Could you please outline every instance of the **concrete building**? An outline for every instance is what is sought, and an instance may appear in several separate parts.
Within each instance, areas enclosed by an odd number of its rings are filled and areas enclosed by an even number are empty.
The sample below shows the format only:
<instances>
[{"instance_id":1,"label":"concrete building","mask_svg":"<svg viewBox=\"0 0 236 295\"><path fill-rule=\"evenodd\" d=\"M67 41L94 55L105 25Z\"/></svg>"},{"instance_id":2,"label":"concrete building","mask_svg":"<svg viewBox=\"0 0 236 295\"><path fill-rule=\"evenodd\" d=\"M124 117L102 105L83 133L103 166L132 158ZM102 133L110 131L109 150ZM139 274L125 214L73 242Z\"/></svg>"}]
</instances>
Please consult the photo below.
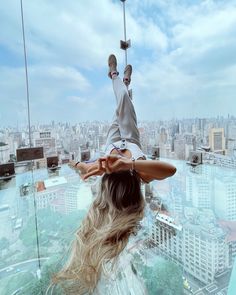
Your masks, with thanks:
<instances>
[{"instance_id":1,"label":"concrete building","mask_svg":"<svg viewBox=\"0 0 236 295\"><path fill-rule=\"evenodd\" d=\"M160 143L160 157L167 158L173 158L174 152L171 151L171 144L169 143L166 144Z\"/></svg>"},{"instance_id":2,"label":"concrete building","mask_svg":"<svg viewBox=\"0 0 236 295\"><path fill-rule=\"evenodd\" d=\"M222 153L224 154L225 150L225 141L224 128L211 128L209 134L209 145L211 149L213 152Z\"/></svg>"},{"instance_id":3,"label":"concrete building","mask_svg":"<svg viewBox=\"0 0 236 295\"><path fill-rule=\"evenodd\" d=\"M210 209L212 206L213 199L215 190L214 189L214 175L212 175L212 169L210 169L210 167L205 166L201 166L194 168L197 169L194 173L190 171L186 174L186 200L191 202L192 206L197 208L201 208Z\"/></svg>"},{"instance_id":4,"label":"concrete building","mask_svg":"<svg viewBox=\"0 0 236 295\"><path fill-rule=\"evenodd\" d=\"M67 182L67 180L63 177L53 177L55 178L50 179L52 178L47 179L43 182L38 182L37 185L36 201L38 209L42 209L51 207L53 211L58 211L62 213L65 213L65 202L60 201L63 200L65 192L65 186ZM61 200L57 202L55 200Z\"/></svg>"},{"instance_id":5,"label":"concrete building","mask_svg":"<svg viewBox=\"0 0 236 295\"><path fill-rule=\"evenodd\" d=\"M38 192L37 191L36 198L37 209L42 209L49 208L51 204L51 202L59 197L58 190L55 188L47 190ZM55 211L57 211L56 209Z\"/></svg>"},{"instance_id":6,"label":"concrete building","mask_svg":"<svg viewBox=\"0 0 236 295\"><path fill-rule=\"evenodd\" d=\"M181 265L182 261L182 243L180 238L176 235L176 234L178 230L178 234L183 235L181 234L182 228L182 226L175 223L174 219L169 216L165 213L159 213L155 216L155 220L150 228L150 238L152 242L156 247L156 252L161 253L166 256L171 258L175 261L180 263Z\"/></svg>"},{"instance_id":7,"label":"concrete building","mask_svg":"<svg viewBox=\"0 0 236 295\"><path fill-rule=\"evenodd\" d=\"M218 175L215 180L215 190L214 207L216 215L221 219L234 221L236 218L236 176L233 172L231 177L222 175Z\"/></svg>"},{"instance_id":8,"label":"concrete building","mask_svg":"<svg viewBox=\"0 0 236 295\"><path fill-rule=\"evenodd\" d=\"M79 186L77 185L72 185L68 187L67 188L65 194L65 213L68 214L74 211L78 210L78 194Z\"/></svg>"},{"instance_id":9,"label":"concrete building","mask_svg":"<svg viewBox=\"0 0 236 295\"><path fill-rule=\"evenodd\" d=\"M38 132L34 134L34 138L35 146L42 146L44 149L44 154L45 156L54 155L57 153L56 148L56 140L55 138L51 136L51 132L49 131L44 131L42 132Z\"/></svg>"},{"instance_id":10,"label":"concrete building","mask_svg":"<svg viewBox=\"0 0 236 295\"><path fill-rule=\"evenodd\" d=\"M0 163L5 163L9 161L10 157L10 152L9 145L3 142L0 142Z\"/></svg>"},{"instance_id":11,"label":"concrete building","mask_svg":"<svg viewBox=\"0 0 236 295\"><path fill-rule=\"evenodd\" d=\"M232 267L234 263L236 255L236 221L232 221L220 220L218 223L222 229L223 229L226 234L226 239L229 249L229 257L227 258L229 263L230 267Z\"/></svg>"},{"instance_id":12,"label":"concrete building","mask_svg":"<svg viewBox=\"0 0 236 295\"><path fill-rule=\"evenodd\" d=\"M185 220L182 225L174 223L174 220L167 216L157 216L155 221L150 229L150 237L152 244L156 246L154 249L157 253L165 256L182 266L185 271L203 283L208 284L212 282L226 270L231 266L232 256L230 249L230 244L227 240L225 231L215 223L214 215L211 210L204 210L200 211L188 209L191 211L185 214Z\"/></svg>"},{"instance_id":13,"label":"concrete building","mask_svg":"<svg viewBox=\"0 0 236 295\"><path fill-rule=\"evenodd\" d=\"M159 140L160 144L166 144L167 142L168 136L165 128L163 127L161 127L160 130Z\"/></svg>"},{"instance_id":14,"label":"concrete building","mask_svg":"<svg viewBox=\"0 0 236 295\"><path fill-rule=\"evenodd\" d=\"M179 138L174 140L174 151L177 159L184 160L185 158L185 139L183 138Z\"/></svg>"}]
</instances>

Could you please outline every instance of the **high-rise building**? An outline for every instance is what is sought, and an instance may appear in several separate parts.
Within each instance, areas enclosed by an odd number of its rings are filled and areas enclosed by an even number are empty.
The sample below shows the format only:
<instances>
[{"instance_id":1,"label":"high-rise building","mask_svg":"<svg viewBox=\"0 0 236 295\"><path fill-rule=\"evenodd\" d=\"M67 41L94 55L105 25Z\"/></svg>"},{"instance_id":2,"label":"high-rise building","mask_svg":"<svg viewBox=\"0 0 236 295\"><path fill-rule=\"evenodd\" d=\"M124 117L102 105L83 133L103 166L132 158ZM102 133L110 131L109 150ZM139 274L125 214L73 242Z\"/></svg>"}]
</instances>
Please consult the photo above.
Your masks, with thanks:
<instances>
[{"instance_id":1,"label":"high-rise building","mask_svg":"<svg viewBox=\"0 0 236 295\"><path fill-rule=\"evenodd\" d=\"M179 138L174 140L174 151L177 158L177 159L184 160L185 158L185 139L183 138Z\"/></svg>"},{"instance_id":2,"label":"high-rise building","mask_svg":"<svg viewBox=\"0 0 236 295\"><path fill-rule=\"evenodd\" d=\"M236 220L236 180L235 173L233 173L232 177L220 175L215 179L215 191L214 206L215 212L219 218L226 220L232 220L230 221Z\"/></svg>"},{"instance_id":3,"label":"high-rise building","mask_svg":"<svg viewBox=\"0 0 236 295\"><path fill-rule=\"evenodd\" d=\"M167 142L168 137L167 134L166 129L163 127L160 128L159 142L163 144L166 144Z\"/></svg>"},{"instance_id":4,"label":"high-rise building","mask_svg":"<svg viewBox=\"0 0 236 295\"><path fill-rule=\"evenodd\" d=\"M235 124L230 124L228 130L229 128L228 137L235 140L236 140L236 128Z\"/></svg>"},{"instance_id":5,"label":"high-rise building","mask_svg":"<svg viewBox=\"0 0 236 295\"><path fill-rule=\"evenodd\" d=\"M44 150L44 155L48 156L51 155L55 155L56 153L56 142L55 138L51 136L51 132L49 131L42 131L44 132L35 133L35 146L43 146Z\"/></svg>"},{"instance_id":6,"label":"high-rise building","mask_svg":"<svg viewBox=\"0 0 236 295\"><path fill-rule=\"evenodd\" d=\"M198 219L193 221L187 222L184 225L182 239L183 247L183 252L182 261L185 272L186 271L196 278L202 282L206 284L210 283L214 281L214 277L221 274L229 267L227 258L229 253L227 243L225 239L225 235L222 229L209 222L206 223Z\"/></svg>"},{"instance_id":7,"label":"high-rise building","mask_svg":"<svg viewBox=\"0 0 236 295\"><path fill-rule=\"evenodd\" d=\"M216 277L221 275L230 267L230 263L232 256L231 250L232 246L226 238L226 233L221 227L215 224L214 216L212 210L204 210L203 212L199 211L191 216L190 214L181 225L177 225L172 218L164 215L158 214L155 221L150 229L150 237L152 244L156 246L154 249L157 253L165 256L183 267L185 271L197 279L206 284L212 283Z\"/></svg>"},{"instance_id":8,"label":"high-rise building","mask_svg":"<svg viewBox=\"0 0 236 295\"><path fill-rule=\"evenodd\" d=\"M212 151L222 153L226 152L225 151L225 141L224 128L211 128L209 134L209 145Z\"/></svg>"},{"instance_id":9,"label":"high-rise building","mask_svg":"<svg viewBox=\"0 0 236 295\"><path fill-rule=\"evenodd\" d=\"M228 126L228 130L227 145L227 155L233 157L235 157L236 155L236 128L235 124L233 124Z\"/></svg>"},{"instance_id":10,"label":"high-rise building","mask_svg":"<svg viewBox=\"0 0 236 295\"><path fill-rule=\"evenodd\" d=\"M3 142L0 142L0 163L4 163L8 162L10 158L10 154L9 145Z\"/></svg>"},{"instance_id":11,"label":"high-rise building","mask_svg":"<svg viewBox=\"0 0 236 295\"><path fill-rule=\"evenodd\" d=\"M194 173L190 171L186 174L186 199L191 202L193 207L202 208L208 209L212 207L212 199L214 195L214 183L208 167L201 167L203 166L195 168L200 170L200 173Z\"/></svg>"},{"instance_id":12,"label":"high-rise building","mask_svg":"<svg viewBox=\"0 0 236 295\"><path fill-rule=\"evenodd\" d=\"M36 197L37 209L42 209L49 208L51 204L52 201L59 198L59 196L58 189L56 188L46 190L37 192Z\"/></svg>"},{"instance_id":13,"label":"high-rise building","mask_svg":"<svg viewBox=\"0 0 236 295\"><path fill-rule=\"evenodd\" d=\"M69 187L67 187L65 194L65 206L66 214L68 214L74 211L78 210L79 204L78 198L78 194L79 186L77 185L72 185Z\"/></svg>"},{"instance_id":14,"label":"high-rise building","mask_svg":"<svg viewBox=\"0 0 236 295\"><path fill-rule=\"evenodd\" d=\"M236 221L230 221L220 220L218 223L222 229L226 232L226 240L228 245L229 251L229 256L225 258L227 258L229 266L232 267L234 263L236 255Z\"/></svg>"}]
</instances>

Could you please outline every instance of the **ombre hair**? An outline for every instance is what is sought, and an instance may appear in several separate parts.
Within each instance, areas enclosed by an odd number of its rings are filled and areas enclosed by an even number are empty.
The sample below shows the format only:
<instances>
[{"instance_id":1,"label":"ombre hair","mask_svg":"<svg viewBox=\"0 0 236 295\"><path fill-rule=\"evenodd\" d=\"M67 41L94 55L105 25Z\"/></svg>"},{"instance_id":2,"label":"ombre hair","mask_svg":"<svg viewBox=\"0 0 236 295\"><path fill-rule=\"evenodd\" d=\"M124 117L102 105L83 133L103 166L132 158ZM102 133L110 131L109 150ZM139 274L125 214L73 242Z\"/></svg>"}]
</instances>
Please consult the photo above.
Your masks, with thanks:
<instances>
[{"instance_id":1,"label":"ombre hair","mask_svg":"<svg viewBox=\"0 0 236 295\"><path fill-rule=\"evenodd\" d=\"M117 258L127 244L130 236L136 232L139 222L143 218L144 210L144 200L141 191L141 183L139 175L134 171L124 171L115 173L103 175L100 184L100 189L96 198L93 202L87 214L80 227L76 233L76 237L72 245L72 251L69 259L61 271L52 278L55 283L61 282L66 294L79 294L92 293L96 286L101 276L102 272L105 272L106 265L109 261L114 266Z\"/></svg>"}]
</instances>

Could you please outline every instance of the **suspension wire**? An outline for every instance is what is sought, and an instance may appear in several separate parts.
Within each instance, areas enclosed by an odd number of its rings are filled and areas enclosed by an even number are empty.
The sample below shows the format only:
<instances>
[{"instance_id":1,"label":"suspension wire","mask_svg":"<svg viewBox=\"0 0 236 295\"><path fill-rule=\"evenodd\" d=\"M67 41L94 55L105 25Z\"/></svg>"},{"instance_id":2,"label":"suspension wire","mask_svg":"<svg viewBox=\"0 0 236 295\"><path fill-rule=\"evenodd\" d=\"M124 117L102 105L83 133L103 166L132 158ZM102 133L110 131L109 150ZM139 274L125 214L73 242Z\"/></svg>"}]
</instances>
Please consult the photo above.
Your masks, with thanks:
<instances>
[{"instance_id":1,"label":"suspension wire","mask_svg":"<svg viewBox=\"0 0 236 295\"><path fill-rule=\"evenodd\" d=\"M120 0L123 2L123 15L124 31L124 41L127 42L126 31L126 21L125 6L125 1L127 0L122 1L124 0ZM127 66L127 47L125 50L125 66Z\"/></svg>"},{"instance_id":2,"label":"suspension wire","mask_svg":"<svg viewBox=\"0 0 236 295\"><path fill-rule=\"evenodd\" d=\"M31 130L30 110L29 95L29 91L28 74L27 58L26 47L25 37L24 22L23 5L23 4L22 0L20 0L21 6L21 14L22 32L23 41L24 51L24 55L25 71L26 87L27 101L27 105L28 121L29 137L29 141L30 147L32 147Z\"/></svg>"},{"instance_id":3,"label":"suspension wire","mask_svg":"<svg viewBox=\"0 0 236 295\"><path fill-rule=\"evenodd\" d=\"M21 16L22 32L24 51L24 55L25 73L26 85L27 105L28 120L29 136L29 141L30 149L32 146L31 130L30 111L30 98L29 91L28 72L28 67L27 58L26 45L25 38L24 21L23 4L23 0L20 0L21 8ZM39 248L40 248L39 244L38 229L38 224L36 204L35 191L33 192L34 202L34 213L35 221L36 239L37 247L38 265L40 273L41 275L41 270L40 253ZM31 171L32 181L34 184L34 180L33 169ZM31 164L33 164L33 161L31 161ZM33 166L34 165L31 165L31 169ZM41 289L41 294L43 294L42 291Z\"/></svg>"},{"instance_id":4,"label":"suspension wire","mask_svg":"<svg viewBox=\"0 0 236 295\"><path fill-rule=\"evenodd\" d=\"M38 265L40 272L41 275L41 266L40 257L41 259L39 248L40 250L39 239L38 225L37 208L36 199L35 195L35 191L33 191L34 210L35 224L36 235L37 251L38 261ZM34 179L33 170L31 171L32 177L33 182L34 184Z\"/></svg>"}]
</instances>

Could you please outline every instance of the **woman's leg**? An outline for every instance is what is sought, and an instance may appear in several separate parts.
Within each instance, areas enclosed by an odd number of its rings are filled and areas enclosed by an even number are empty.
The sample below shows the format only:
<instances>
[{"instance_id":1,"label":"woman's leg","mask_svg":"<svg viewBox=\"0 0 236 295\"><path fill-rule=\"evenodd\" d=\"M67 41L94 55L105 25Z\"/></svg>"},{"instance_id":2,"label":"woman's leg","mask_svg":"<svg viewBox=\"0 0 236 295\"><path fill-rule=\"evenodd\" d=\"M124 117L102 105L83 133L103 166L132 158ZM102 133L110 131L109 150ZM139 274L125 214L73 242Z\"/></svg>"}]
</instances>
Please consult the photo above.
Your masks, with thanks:
<instances>
[{"instance_id":1,"label":"woman's leg","mask_svg":"<svg viewBox=\"0 0 236 295\"><path fill-rule=\"evenodd\" d=\"M106 147L110 146L108 145L115 142L121 140L121 136L119 128L119 124L118 124L116 115L115 113L113 120L113 121L108 131L106 143Z\"/></svg>"},{"instance_id":2,"label":"woman's leg","mask_svg":"<svg viewBox=\"0 0 236 295\"><path fill-rule=\"evenodd\" d=\"M120 135L122 139L125 139L136 144L141 148L139 131L137 127L137 120L135 110L132 102L129 96L128 91L125 85L117 75L113 75L112 78L114 92L116 97L117 104L116 113L115 111L116 118L116 122L118 123Z\"/></svg>"},{"instance_id":3,"label":"woman's leg","mask_svg":"<svg viewBox=\"0 0 236 295\"><path fill-rule=\"evenodd\" d=\"M125 68L124 77L124 84L118 76L117 67L117 61L115 55L110 55L108 60L109 70L108 75L112 80L113 84L113 88L116 98L117 106L114 117L113 122L108 132L107 141L107 145L121 139L125 139L131 142L135 143L141 148L139 133L137 126L136 114L126 86L128 86L131 80L132 67L130 65Z\"/></svg>"}]
</instances>

